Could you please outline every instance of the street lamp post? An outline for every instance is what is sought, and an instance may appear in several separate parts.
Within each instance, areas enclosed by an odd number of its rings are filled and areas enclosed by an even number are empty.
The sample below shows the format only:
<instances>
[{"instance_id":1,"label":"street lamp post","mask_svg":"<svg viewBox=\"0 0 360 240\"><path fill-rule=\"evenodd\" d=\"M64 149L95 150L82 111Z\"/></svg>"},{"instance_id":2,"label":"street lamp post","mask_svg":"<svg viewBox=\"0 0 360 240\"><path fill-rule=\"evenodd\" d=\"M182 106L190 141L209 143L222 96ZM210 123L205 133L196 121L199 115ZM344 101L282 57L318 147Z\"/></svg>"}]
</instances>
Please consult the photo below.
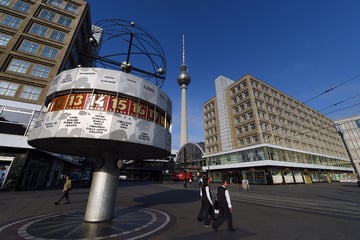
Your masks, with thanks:
<instances>
[{"instance_id":1,"label":"street lamp post","mask_svg":"<svg viewBox=\"0 0 360 240\"><path fill-rule=\"evenodd\" d=\"M350 150L349 150L344 138L342 130L340 124L335 124L335 127L337 132L340 136L344 145L348 155L351 163L356 175L357 180L360 180L359 173L357 170L356 166L351 155Z\"/></svg>"}]
</instances>

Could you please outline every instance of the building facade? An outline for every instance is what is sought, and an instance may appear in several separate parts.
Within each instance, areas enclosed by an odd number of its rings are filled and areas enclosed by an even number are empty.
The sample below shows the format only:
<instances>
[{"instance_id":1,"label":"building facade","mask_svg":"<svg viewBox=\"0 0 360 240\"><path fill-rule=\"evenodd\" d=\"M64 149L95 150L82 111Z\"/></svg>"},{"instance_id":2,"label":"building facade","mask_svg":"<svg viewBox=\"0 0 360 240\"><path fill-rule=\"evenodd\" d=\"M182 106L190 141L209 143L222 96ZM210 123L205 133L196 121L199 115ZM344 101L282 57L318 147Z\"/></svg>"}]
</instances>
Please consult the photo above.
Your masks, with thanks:
<instances>
[{"instance_id":1,"label":"building facade","mask_svg":"<svg viewBox=\"0 0 360 240\"><path fill-rule=\"evenodd\" d=\"M64 168L64 161L54 155L35 150L27 144L28 131L38 116L44 101L47 91L52 80L59 72L81 65L91 65L91 61L86 58L84 53L92 50L88 41L91 34L91 23L89 6L85 0L0 0L0 118L0 167L4 175L0 185L0 189L9 186L28 189L57 184L60 175Z\"/></svg>"},{"instance_id":2,"label":"building facade","mask_svg":"<svg viewBox=\"0 0 360 240\"><path fill-rule=\"evenodd\" d=\"M360 180L359 176L360 170L360 115L356 115L358 116L355 116L338 120L335 121L335 124L338 125L340 131L342 132L344 140L350 153L357 178Z\"/></svg>"},{"instance_id":3,"label":"building facade","mask_svg":"<svg viewBox=\"0 0 360 240\"><path fill-rule=\"evenodd\" d=\"M338 181L342 179L354 177L352 166L340 137L337 133L332 120L306 105L250 75L246 75L236 82L221 75L215 80L216 96L206 102L203 106L205 145L204 165L203 170L209 170L210 174L215 181L219 181L223 175L227 175L233 182L240 182L245 179L251 183L260 184L303 183Z\"/></svg>"}]
</instances>

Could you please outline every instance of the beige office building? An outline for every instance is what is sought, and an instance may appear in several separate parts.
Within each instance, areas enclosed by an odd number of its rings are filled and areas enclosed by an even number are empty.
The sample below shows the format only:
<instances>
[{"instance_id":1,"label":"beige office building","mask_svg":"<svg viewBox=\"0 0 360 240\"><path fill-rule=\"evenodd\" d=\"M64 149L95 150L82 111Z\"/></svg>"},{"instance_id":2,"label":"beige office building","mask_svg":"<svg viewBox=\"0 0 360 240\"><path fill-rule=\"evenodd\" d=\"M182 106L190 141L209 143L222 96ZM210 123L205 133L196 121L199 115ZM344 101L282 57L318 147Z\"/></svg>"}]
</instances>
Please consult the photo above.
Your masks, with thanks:
<instances>
[{"instance_id":1,"label":"beige office building","mask_svg":"<svg viewBox=\"0 0 360 240\"><path fill-rule=\"evenodd\" d=\"M94 50L88 46L88 42L92 27L88 2L80 0L0 0L0 167L5 174L4 178L0 183L0 188L4 187L5 182L16 182L17 187L30 188L54 184L63 164L50 156L45 156L40 152L35 150L27 144L27 137L29 128L37 117L45 98L49 86L54 76L63 70L73 68L80 64L87 65L92 63L82 54Z\"/></svg>"},{"instance_id":2,"label":"beige office building","mask_svg":"<svg viewBox=\"0 0 360 240\"><path fill-rule=\"evenodd\" d=\"M215 80L216 96L206 102L203 106L205 145L205 165L202 170L208 170L215 181L219 181L225 174L234 182L240 182L245 179L251 183L260 184L303 183L338 181L354 177L352 166L341 139L335 128L332 120L306 105L250 75L246 75L236 82L221 75Z\"/></svg>"}]
</instances>

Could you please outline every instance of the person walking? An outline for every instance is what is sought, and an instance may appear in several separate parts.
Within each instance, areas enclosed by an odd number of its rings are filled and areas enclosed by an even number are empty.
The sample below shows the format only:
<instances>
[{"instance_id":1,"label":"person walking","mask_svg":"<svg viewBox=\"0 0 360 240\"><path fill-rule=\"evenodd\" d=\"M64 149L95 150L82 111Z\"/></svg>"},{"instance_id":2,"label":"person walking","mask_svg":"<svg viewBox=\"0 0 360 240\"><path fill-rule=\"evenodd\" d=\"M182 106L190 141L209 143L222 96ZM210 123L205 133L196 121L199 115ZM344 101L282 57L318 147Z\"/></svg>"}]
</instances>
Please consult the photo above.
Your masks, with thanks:
<instances>
[{"instance_id":1,"label":"person walking","mask_svg":"<svg viewBox=\"0 0 360 240\"><path fill-rule=\"evenodd\" d=\"M58 205L62 200L63 199L65 198L66 202L67 200L66 204L69 204L70 203L69 192L71 189L71 180L68 174L66 177L66 178L63 188L63 193L61 197L58 201L54 202L55 205Z\"/></svg>"},{"instance_id":2,"label":"person walking","mask_svg":"<svg viewBox=\"0 0 360 240\"><path fill-rule=\"evenodd\" d=\"M203 178L203 183L201 186L200 191L201 203L201 207L198 216L198 220L200 221L204 221L204 227L209 227L210 225L211 220L214 219L214 213L213 204L210 187L209 184L211 183L211 179L209 179L205 178L204 180Z\"/></svg>"},{"instance_id":3,"label":"person walking","mask_svg":"<svg viewBox=\"0 0 360 240\"><path fill-rule=\"evenodd\" d=\"M229 184L229 183L225 178L222 182L221 186L218 187L216 192L217 196L217 200L219 204L219 214L212 226L213 226L214 231L217 232L218 228L225 222L225 219L227 221L228 229L228 231L234 231L237 229L233 228L232 219L232 207L229 190L227 188Z\"/></svg>"}]
</instances>

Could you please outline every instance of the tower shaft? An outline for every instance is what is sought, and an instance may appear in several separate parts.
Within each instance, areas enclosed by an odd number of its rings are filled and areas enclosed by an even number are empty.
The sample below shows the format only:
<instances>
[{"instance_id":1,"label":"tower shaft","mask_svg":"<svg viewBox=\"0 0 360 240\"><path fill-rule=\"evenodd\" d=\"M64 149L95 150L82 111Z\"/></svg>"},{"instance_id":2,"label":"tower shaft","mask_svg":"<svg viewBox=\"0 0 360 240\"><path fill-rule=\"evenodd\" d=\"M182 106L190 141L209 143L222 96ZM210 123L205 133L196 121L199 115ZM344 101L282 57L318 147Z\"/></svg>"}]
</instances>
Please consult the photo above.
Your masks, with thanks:
<instances>
[{"instance_id":1,"label":"tower shaft","mask_svg":"<svg viewBox=\"0 0 360 240\"><path fill-rule=\"evenodd\" d=\"M182 146L188 143L188 136L187 117L187 108L186 93L187 85L185 84L184 83L181 87L182 96L181 97L181 123L180 142L180 146Z\"/></svg>"}]
</instances>

